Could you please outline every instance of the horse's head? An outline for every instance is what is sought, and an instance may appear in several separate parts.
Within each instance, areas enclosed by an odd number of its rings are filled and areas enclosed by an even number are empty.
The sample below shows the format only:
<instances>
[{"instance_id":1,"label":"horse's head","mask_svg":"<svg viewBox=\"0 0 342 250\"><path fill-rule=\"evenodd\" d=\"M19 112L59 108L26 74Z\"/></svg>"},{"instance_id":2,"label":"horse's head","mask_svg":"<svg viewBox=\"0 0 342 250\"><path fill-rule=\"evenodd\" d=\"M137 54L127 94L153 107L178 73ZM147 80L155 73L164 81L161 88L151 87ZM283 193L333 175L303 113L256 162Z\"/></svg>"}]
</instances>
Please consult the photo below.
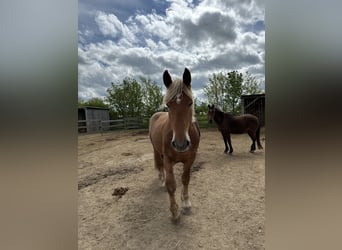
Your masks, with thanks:
<instances>
[{"instance_id":1,"label":"horse's head","mask_svg":"<svg viewBox=\"0 0 342 250\"><path fill-rule=\"evenodd\" d=\"M184 152L188 150L191 144L191 141L188 132L193 120L193 115L194 109L193 104L193 100L191 88L191 75L189 70L185 67L182 80L178 79L172 81L171 77L166 69L163 75L163 80L167 90L166 94L164 98L164 103L167 105L168 109L169 118L173 134L171 142L171 146L178 152Z\"/></svg>"},{"instance_id":2,"label":"horse's head","mask_svg":"<svg viewBox=\"0 0 342 250\"><path fill-rule=\"evenodd\" d=\"M208 107L208 119L209 123L213 123L212 122L214 118L215 111L215 107L214 104L212 105L209 104Z\"/></svg>"}]
</instances>

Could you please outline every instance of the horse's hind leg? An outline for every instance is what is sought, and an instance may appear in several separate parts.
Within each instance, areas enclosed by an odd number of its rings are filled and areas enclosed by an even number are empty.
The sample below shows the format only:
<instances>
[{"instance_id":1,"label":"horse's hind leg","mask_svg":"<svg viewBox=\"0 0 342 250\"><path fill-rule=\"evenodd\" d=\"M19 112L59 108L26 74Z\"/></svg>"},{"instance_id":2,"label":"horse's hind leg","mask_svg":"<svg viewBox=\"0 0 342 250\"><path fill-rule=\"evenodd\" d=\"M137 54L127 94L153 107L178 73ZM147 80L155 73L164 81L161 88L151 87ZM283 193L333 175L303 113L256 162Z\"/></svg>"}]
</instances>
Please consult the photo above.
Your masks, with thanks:
<instances>
[{"instance_id":1,"label":"horse's hind leg","mask_svg":"<svg viewBox=\"0 0 342 250\"><path fill-rule=\"evenodd\" d=\"M249 135L252 141L252 143L250 151L251 153L255 153L254 152L256 149L256 144L255 146L256 140L256 135L250 131L248 131L248 135Z\"/></svg>"},{"instance_id":2,"label":"horse's hind leg","mask_svg":"<svg viewBox=\"0 0 342 250\"><path fill-rule=\"evenodd\" d=\"M259 126L256 132L256 139L257 141L258 149L263 149L263 148L260 141L260 126Z\"/></svg>"},{"instance_id":3,"label":"horse's hind leg","mask_svg":"<svg viewBox=\"0 0 342 250\"><path fill-rule=\"evenodd\" d=\"M165 174L164 170L163 163L162 155L160 154L154 149L154 159L155 167L159 172L158 176L161 181L162 186L165 186Z\"/></svg>"}]
</instances>

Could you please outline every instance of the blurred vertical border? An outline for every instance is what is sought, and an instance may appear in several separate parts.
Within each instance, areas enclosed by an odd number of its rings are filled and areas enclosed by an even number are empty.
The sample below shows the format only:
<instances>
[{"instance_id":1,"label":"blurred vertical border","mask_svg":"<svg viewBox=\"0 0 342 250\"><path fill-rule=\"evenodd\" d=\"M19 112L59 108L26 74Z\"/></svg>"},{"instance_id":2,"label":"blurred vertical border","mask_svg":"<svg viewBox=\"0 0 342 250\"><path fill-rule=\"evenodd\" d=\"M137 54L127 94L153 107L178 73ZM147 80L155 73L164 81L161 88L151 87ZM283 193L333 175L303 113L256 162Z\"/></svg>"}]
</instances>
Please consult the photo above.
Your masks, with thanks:
<instances>
[{"instance_id":1,"label":"blurred vertical border","mask_svg":"<svg viewBox=\"0 0 342 250\"><path fill-rule=\"evenodd\" d=\"M1 116L0 165L1 204L0 221L0 249L77 249L77 115L77 67L78 2L74 0L70 1L33 0L29 1L5 0L0 3L0 24L1 28L0 51L0 112Z\"/></svg>"},{"instance_id":2,"label":"blurred vertical border","mask_svg":"<svg viewBox=\"0 0 342 250\"><path fill-rule=\"evenodd\" d=\"M77 249L77 101L77 1L54 1L48 0L20 1L1 1L0 8L1 39L0 44L0 109L1 113L0 168L1 206L0 249ZM341 115L342 80L341 76L342 52L341 1L293 1L266 1L266 145L266 249L341 249L342 202L341 195L342 186Z\"/></svg>"},{"instance_id":3,"label":"blurred vertical border","mask_svg":"<svg viewBox=\"0 0 342 250\"><path fill-rule=\"evenodd\" d=\"M341 195L342 185L342 132L342 76L342 30L339 26L342 22L340 12L342 5L341 1L266 1L266 118L267 130L266 173L266 249L301 249L341 249L342 201Z\"/></svg>"}]
</instances>

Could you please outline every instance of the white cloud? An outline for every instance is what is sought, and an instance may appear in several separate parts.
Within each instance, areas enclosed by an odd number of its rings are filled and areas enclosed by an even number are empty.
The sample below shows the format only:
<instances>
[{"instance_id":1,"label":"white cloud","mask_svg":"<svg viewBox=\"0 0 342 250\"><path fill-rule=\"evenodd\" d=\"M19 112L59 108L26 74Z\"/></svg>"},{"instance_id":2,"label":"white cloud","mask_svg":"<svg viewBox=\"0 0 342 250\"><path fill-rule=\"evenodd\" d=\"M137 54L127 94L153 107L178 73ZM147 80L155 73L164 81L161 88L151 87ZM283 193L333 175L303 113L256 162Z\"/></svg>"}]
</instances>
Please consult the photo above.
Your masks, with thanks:
<instances>
[{"instance_id":1,"label":"white cloud","mask_svg":"<svg viewBox=\"0 0 342 250\"><path fill-rule=\"evenodd\" d=\"M108 15L100 11L96 13L95 20L99 28L103 35L109 35L115 37L121 33L123 24L120 21L114 14L108 14Z\"/></svg>"},{"instance_id":2,"label":"white cloud","mask_svg":"<svg viewBox=\"0 0 342 250\"><path fill-rule=\"evenodd\" d=\"M173 76L180 77L185 67L189 68L193 77L193 88L195 95L203 96L203 88L208 81L208 76L215 72L221 71L238 70L242 72L248 71L255 75L257 79L264 82L264 62L265 58L264 47L265 31L246 30L246 27L253 27L257 21L264 20L264 9L262 1L249 0L239 1L211 0L203 0L195 7L191 1L173 0L163 14L155 11L148 13L134 13L125 21L120 21L116 14L97 11L93 20L105 39L87 43L87 39L93 38L96 32L90 30L79 32L80 41L79 50L79 94L81 98L97 95L102 96L106 94L106 89L110 87L110 83L120 81L125 77L137 78L141 76L149 77L157 82L161 82L163 70L168 69Z\"/></svg>"},{"instance_id":3,"label":"white cloud","mask_svg":"<svg viewBox=\"0 0 342 250\"><path fill-rule=\"evenodd\" d=\"M162 16L155 13L150 13L152 14L144 15L138 15L134 18L139 22L141 28L144 33L147 32L148 35L156 36L157 37L164 40L168 39L173 36L172 35L172 27L173 27L172 23L170 23L168 19Z\"/></svg>"},{"instance_id":4,"label":"white cloud","mask_svg":"<svg viewBox=\"0 0 342 250\"><path fill-rule=\"evenodd\" d=\"M122 23L114 14L107 14L101 11L98 11L95 16L95 21L97 24L99 29L102 33L103 35L107 36L111 36L115 38L117 37L121 37L125 40L130 44L131 42L135 42L136 39L133 33L127 25Z\"/></svg>"}]
</instances>

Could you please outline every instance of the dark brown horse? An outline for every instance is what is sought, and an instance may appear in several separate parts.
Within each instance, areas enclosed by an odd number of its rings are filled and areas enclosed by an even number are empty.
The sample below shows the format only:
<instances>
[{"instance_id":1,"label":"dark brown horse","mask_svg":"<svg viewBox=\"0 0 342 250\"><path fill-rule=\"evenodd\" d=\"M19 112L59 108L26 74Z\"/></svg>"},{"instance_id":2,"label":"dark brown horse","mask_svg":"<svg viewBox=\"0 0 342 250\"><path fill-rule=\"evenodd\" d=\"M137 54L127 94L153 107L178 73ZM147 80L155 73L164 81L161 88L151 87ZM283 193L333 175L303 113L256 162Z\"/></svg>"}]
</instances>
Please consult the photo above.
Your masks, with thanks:
<instances>
[{"instance_id":1,"label":"dark brown horse","mask_svg":"<svg viewBox=\"0 0 342 250\"><path fill-rule=\"evenodd\" d=\"M228 149L227 141L229 145L229 153L232 154L233 150L230 134L239 134L248 133L252 141L252 144L250 150L253 154L256 148L255 143L256 141L259 149L263 149L263 148L260 142L260 127L258 118L256 116L249 114L238 116L234 116L228 113L225 113L213 105L208 105L208 119L211 123L213 119L218 127L218 128L222 135L225 145L225 153L227 153Z\"/></svg>"},{"instance_id":2,"label":"dark brown horse","mask_svg":"<svg viewBox=\"0 0 342 250\"><path fill-rule=\"evenodd\" d=\"M182 81L181 79L172 80L167 70L163 75L163 80L167 90L164 101L168 108L168 112L156 112L150 119L149 134L154 150L154 160L155 166L159 172L159 177L164 185L164 182L170 198L170 209L173 219L178 220L180 213L175 199L176 183L173 171L173 166L180 161L184 164L182 178L183 188L181 194L182 206L185 212L189 211L191 207L188 191L188 186L190 178L191 167L195 159L200 139L200 133L198 125L195 120L194 115L194 108L191 87L191 75L188 69L185 68Z\"/></svg>"}]
</instances>

